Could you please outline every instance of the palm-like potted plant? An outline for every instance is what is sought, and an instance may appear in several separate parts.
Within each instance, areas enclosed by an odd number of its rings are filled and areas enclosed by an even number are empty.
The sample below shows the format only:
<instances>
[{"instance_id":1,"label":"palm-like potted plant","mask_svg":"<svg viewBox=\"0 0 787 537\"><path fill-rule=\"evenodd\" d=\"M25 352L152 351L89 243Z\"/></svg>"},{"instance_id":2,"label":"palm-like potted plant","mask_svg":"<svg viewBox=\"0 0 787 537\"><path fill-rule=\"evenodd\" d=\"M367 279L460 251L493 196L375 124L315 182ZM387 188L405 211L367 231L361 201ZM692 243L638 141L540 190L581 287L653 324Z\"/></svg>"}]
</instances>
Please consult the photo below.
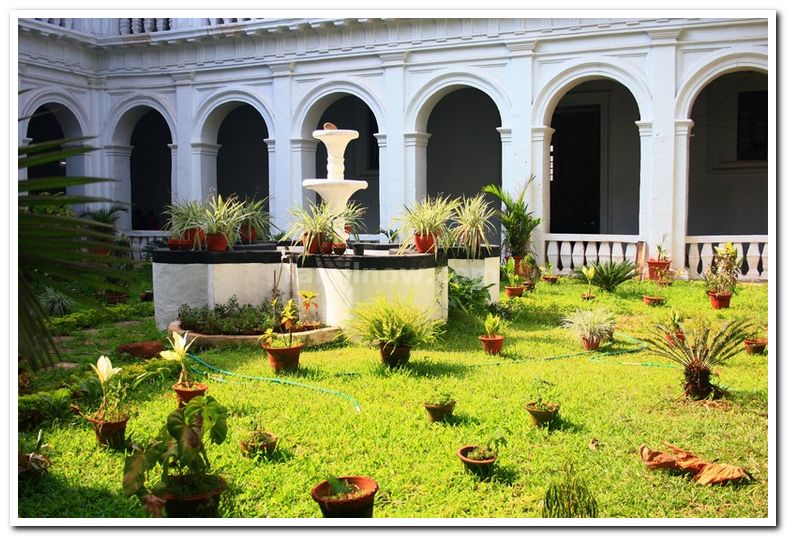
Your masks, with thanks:
<instances>
[{"instance_id":1,"label":"palm-like potted plant","mask_svg":"<svg viewBox=\"0 0 787 537\"><path fill-rule=\"evenodd\" d=\"M440 334L442 321L433 318L430 312L424 311L409 303L403 302L399 299L389 300L382 296L377 296L372 302L357 304L353 310L353 318L350 324L350 333L365 342L379 347L382 362L390 367L400 367L409 361L411 349L415 347L433 343Z\"/></svg>"},{"instance_id":2,"label":"palm-like potted plant","mask_svg":"<svg viewBox=\"0 0 787 537\"><path fill-rule=\"evenodd\" d=\"M599 308L584 310L576 310L572 313L564 317L562 325L579 338L586 350L594 350L598 349L601 343L612 338L615 326L615 319L613 313L603 308Z\"/></svg>"},{"instance_id":3,"label":"palm-like potted plant","mask_svg":"<svg viewBox=\"0 0 787 537\"><path fill-rule=\"evenodd\" d=\"M245 456L250 457L265 456L269 456L273 455L278 446L279 440L278 436L266 431L255 423L251 432L239 442L241 453Z\"/></svg>"},{"instance_id":4,"label":"palm-like potted plant","mask_svg":"<svg viewBox=\"0 0 787 537\"><path fill-rule=\"evenodd\" d=\"M498 431L480 445L471 444L460 447L457 451L457 455L462 462L466 470L483 478L488 478L491 474L498 457L500 447L507 446L507 441L502 432Z\"/></svg>"},{"instance_id":5,"label":"palm-like potted plant","mask_svg":"<svg viewBox=\"0 0 787 537\"><path fill-rule=\"evenodd\" d=\"M133 445L133 452L125 461L123 482L124 492L127 496L137 495L147 510L159 517L163 509L169 518L195 517L206 518L218 516L219 497L228 486L221 476L210 473L210 465L205 444L207 437L215 445L223 443L227 434L227 410L211 396L193 398L185 407L172 411L167 418L166 425L156 438L150 439L145 446ZM146 485L158 467L162 471L158 480L149 490Z\"/></svg>"},{"instance_id":6,"label":"palm-like potted plant","mask_svg":"<svg viewBox=\"0 0 787 537\"><path fill-rule=\"evenodd\" d=\"M499 354L502 348L505 337L501 333L503 326L503 319L495 314L488 313L484 321L484 335L478 337L482 343L484 350L487 354L494 355Z\"/></svg>"},{"instance_id":7,"label":"palm-like potted plant","mask_svg":"<svg viewBox=\"0 0 787 537\"><path fill-rule=\"evenodd\" d=\"M491 219L495 212L480 194L471 198L462 198L461 202L455 207L454 224L452 233L456 246L464 249L468 259L479 259L483 246L490 250L487 235L492 229Z\"/></svg>"},{"instance_id":8,"label":"palm-like potted plant","mask_svg":"<svg viewBox=\"0 0 787 537\"><path fill-rule=\"evenodd\" d=\"M542 272L541 279L546 282L550 284L556 284L558 281L558 276L554 274L554 265L550 261L546 261L540 268Z\"/></svg>"},{"instance_id":9,"label":"palm-like potted plant","mask_svg":"<svg viewBox=\"0 0 787 537\"><path fill-rule=\"evenodd\" d=\"M300 240L304 247L303 254L308 255L321 253L323 243L331 244L329 239L332 234L335 220L342 215L333 212L323 201L316 205L310 202L308 209L297 207L290 208L290 212L293 217L293 223L285 236L292 240Z\"/></svg>"},{"instance_id":10,"label":"palm-like potted plant","mask_svg":"<svg viewBox=\"0 0 787 537\"><path fill-rule=\"evenodd\" d=\"M239 231L242 224L249 216L242 203L234 197L224 198L219 195L210 199L207 205L203 209L199 218L200 227L205 231L207 247L208 251L223 251L237 243L240 237Z\"/></svg>"},{"instance_id":11,"label":"palm-like potted plant","mask_svg":"<svg viewBox=\"0 0 787 537\"><path fill-rule=\"evenodd\" d=\"M506 282L505 289L506 296L510 298L513 297L521 297L524 290L523 280L513 258L509 258L502 267L504 277Z\"/></svg>"},{"instance_id":12,"label":"palm-like potted plant","mask_svg":"<svg viewBox=\"0 0 787 537\"><path fill-rule=\"evenodd\" d=\"M293 339L293 332L298 321L297 310L293 299L289 299L285 304L279 318L281 325L288 333L288 340L275 338L272 328L267 329L258 339L262 347L266 352L269 364L276 374L282 371L296 371L299 367L299 359L303 343ZM274 299L273 307L275 312L276 299Z\"/></svg>"},{"instance_id":13,"label":"palm-like potted plant","mask_svg":"<svg viewBox=\"0 0 787 537\"><path fill-rule=\"evenodd\" d=\"M171 236L168 242L168 246L172 249L176 250L201 249L203 244L206 242L205 231L201 227L201 219L204 208L197 200L175 202L165 208L164 213L167 217L167 222L165 227L171 231Z\"/></svg>"},{"instance_id":14,"label":"palm-like potted plant","mask_svg":"<svg viewBox=\"0 0 787 537\"><path fill-rule=\"evenodd\" d=\"M735 291L742 261L737 250L730 241L714 248L714 259L712 265L704 274L706 289L713 309L721 309L729 307L732 295Z\"/></svg>"},{"instance_id":15,"label":"palm-like potted plant","mask_svg":"<svg viewBox=\"0 0 787 537\"><path fill-rule=\"evenodd\" d=\"M528 291L532 291L535 287L535 280L538 276L537 274L538 268L535 257L532 252L525 255L523 262L520 263L520 271L524 278L523 283L524 288Z\"/></svg>"},{"instance_id":16,"label":"palm-like potted plant","mask_svg":"<svg viewBox=\"0 0 787 537\"><path fill-rule=\"evenodd\" d=\"M206 384L196 382L192 381L188 365L188 357L187 353L189 348L197 338L194 338L188 343L188 331L181 335L179 332L173 332L169 341L172 349L161 351L160 356L167 360L179 362L181 369L178 382L171 387L176 392L179 408L181 408L192 399L195 397L204 395L208 387Z\"/></svg>"},{"instance_id":17,"label":"palm-like potted plant","mask_svg":"<svg viewBox=\"0 0 787 537\"><path fill-rule=\"evenodd\" d=\"M329 476L326 480L322 481L312 488L311 493L313 500L317 502L324 517L329 518L373 518L374 499L379 486L374 479L364 476Z\"/></svg>"},{"instance_id":18,"label":"palm-like potted plant","mask_svg":"<svg viewBox=\"0 0 787 537\"><path fill-rule=\"evenodd\" d=\"M451 200L441 196L433 197L427 197L423 202L416 202L404 208L404 212L399 218L401 225L399 236L403 238L401 247L402 251L414 244L416 251L420 253L436 253L437 248L450 246L454 235L449 232L448 222L453 219L455 211L459 204L458 200Z\"/></svg>"},{"instance_id":19,"label":"palm-like potted plant","mask_svg":"<svg viewBox=\"0 0 787 537\"><path fill-rule=\"evenodd\" d=\"M712 368L725 362L740 351L740 347L746 338L751 325L745 320L733 320L726 323L714 332L707 324L699 322L686 331L686 340L674 339L670 345L666 341L666 335L671 333L672 327L657 324L651 331L650 336L642 339L648 344L649 351L653 354L674 362L683 368L684 381L683 386L685 395L696 400L723 395L724 391L711 383Z\"/></svg>"},{"instance_id":20,"label":"palm-like potted plant","mask_svg":"<svg viewBox=\"0 0 787 537\"><path fill-rule=\"evenodd\" d=\"M449 392L442 391L434 393L428 397L424 403L430 422L439 422L444 420L453 414L456 402Z\"/></svg>"},{"instance_id":21,"label":"palm-like potted plant","mask_svg":"<svg viewBox=\"0 0 787 537\"><path fill-rule=\"evenodd\" d=\"M669 332L665 333L665 340L670 346L674 345L675 340L685 341L685 333L683 328L684 316L679 312L674 310L670 312L670 316L666 325L670 328Z\"/></svg>"},{"instance_id":22,"label":"palm-like potted plant","mask_svg":"<svg viewBox=\"0 0 787 537\"><path fill-rule=\"evenodd\" d=\"M482 192L490 194L498 198L502 203L502 208L497 213L504 231L503 245L508 255L513 257L516 269L520 273L520 262L531 250L531 239L533 231L541 223L541 219L534 216L524 198L529 186L536 177L532 175L517 194L506 193L499 185L488 185L482 188Z\"/></svg>"},{"instance_id":23,"label":"palm-like potted plant","mask_svg":"<svg viewBox=\"0 0 787 537\"><path fill-rule=\"evenodd\" d=\"M592 292L592 287L596 274L596 267L593 265L589 266L581 266L581 272L587 282L588 286L588 291L580 296L585 300L592 300L596 297Z\"/></svg>"},{"instance_id":24,"label":"palm-like potted plant","mask_svg":"<svg viewBox=\"0 0 787 537\"><path fill-rule=\"evenodd\" d=\"M666 235L663 236L661 242L656 247L657 254L656 258L650 258L647 260L649 276L649 280L659 280L664 272L668 271L671 263L669 256L669 252L664 243L666 239Z\"/></svg>"},{"instance_id":25,"label":"palm-like potted plant","mask_svg":"<svg viewBox=\"0 0 787 537\"><path fill-rule=\"evenodd\" d=\"M245 217L241 220L239 230L241 244L253 244L260 236L267 239L270 235L271 227L271 217L266 208L268 201L268 197L260 200L246 199L242 204Z\"/></svg>"},{"instance_id":26,"label":"palm-like potted plant","mask_svg":"<svg viewBox=\"0 0 787 537\"><path fill-rule=\"evenodd\" d=\"M767 334L767 330L760 326L758 326L751 330L744 342L746 351L750 355L754 354L758 355L763 354L768 343Z\"/></svg>"},{"instance_id":27,"label":"palm-like potted plant","mask_svg":"<svg viewBox=\"0 0 787 537\"><path fill-rule=\"evenodd\" d=\"M533 383L531 399L525 406L530 416L532 424L538 427L549 426L556 417L561 406L555 402L555 397L553 389L554 385L542 379L535 379Z\"/></svg>"}]
</instances>

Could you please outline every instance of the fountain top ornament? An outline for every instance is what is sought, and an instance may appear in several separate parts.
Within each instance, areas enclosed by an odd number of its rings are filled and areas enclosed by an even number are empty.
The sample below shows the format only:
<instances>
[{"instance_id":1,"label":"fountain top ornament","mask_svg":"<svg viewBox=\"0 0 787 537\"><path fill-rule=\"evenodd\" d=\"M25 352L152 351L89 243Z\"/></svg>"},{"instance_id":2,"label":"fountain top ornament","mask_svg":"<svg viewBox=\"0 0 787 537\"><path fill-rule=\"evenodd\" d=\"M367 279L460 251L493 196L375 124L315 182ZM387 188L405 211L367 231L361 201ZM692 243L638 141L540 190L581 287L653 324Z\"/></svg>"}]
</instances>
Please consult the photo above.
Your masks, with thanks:
<instances>
[{"instance_id":1,"label":"fountain top ornament","mask_svg":"<svg viewBox=\"0 0 787 537\"><path fill-rule=\"evenodd\" d=\"M368 187L368 182L360 180L350 180L344 178L344 153L349 142L359 137L358 131L347 129L338 129L333 123L325 123L322 130L316 130L312 133L313 137L325 144L328 153L327 164L327 179L303 179L303 187L317 192L328 207L337 213L344 212L350 197L357 191ZM345 232L343 219L337 219L334 224L334 231L337 236L347 239L349 235Z\"/></svg>"}]
</instances>

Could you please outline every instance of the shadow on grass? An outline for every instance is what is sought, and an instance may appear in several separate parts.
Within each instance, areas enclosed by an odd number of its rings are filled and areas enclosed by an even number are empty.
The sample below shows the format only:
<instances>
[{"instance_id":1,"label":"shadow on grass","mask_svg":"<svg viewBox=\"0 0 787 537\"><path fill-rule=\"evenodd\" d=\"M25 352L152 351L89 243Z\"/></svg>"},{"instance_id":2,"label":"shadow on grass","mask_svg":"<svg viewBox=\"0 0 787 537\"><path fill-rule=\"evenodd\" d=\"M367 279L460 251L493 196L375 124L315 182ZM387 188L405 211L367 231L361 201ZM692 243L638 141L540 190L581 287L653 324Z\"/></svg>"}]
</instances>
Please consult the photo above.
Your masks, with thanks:
<instances>
[{"instance_id":1,"label":"shadow on grass","mask_svg":"<svg viewBox=\"0 0 787 537\"><path fill-rule=\"evenodd\" d=\"M572 421L565 418L559 414L548 424L547 430L551 432L553 431L570 432L581 432L585 431L585 427Z\"/></svg>"},{"instance_id":2,"label":"shadow on grass","mask_svg":"<svg viewBox=\"0 0 787 537\"><path fill-rule=\"evenodd\" d=\"M76 484L51 473L47 473L36 483L20 483L18 513L20 518L38 517L42 518L59 517L70 518L76 517L93 518L120 517L147 517L136 497L128 498L111 488L93 488ZM117 490L122 490L118 485Z\"/></svg>"},{"instance_id":3,"label":"shadow on grass","mask_svg":"<svg viewBox=\"0 0 787 537\"><path fill-rule=\"evenodd\" d=\"M407 363L397 367L390 367L381 363L378 363L370 367L369 373L373 376L385 378L396 375L430 378L441 377L464 377L470 369L467 365L455 363L442 362L438 362L426 359L412 360Z\"/></svg>"},{"instance_id":4,"label":"shadow on grass","mask_svg":"<svg viewBox=\"0 0 787 537\"><path fill-rule=\"evenodd\" d=\"M250 457L256 464L282 464L294 459L294 452L286 447L278 447L270 456L264 452L258 453Z\"/></svg>"},{"instance_id":5,"label":"shadow on grass","mask_svg":"<svg viewBox=\"0 0 787 537\"><path fill-rule=\"evenodd\" d=\"M517 480L517 472L513 467L506 465L502 465L499 463L495 463L490 469L478 472L474 472L466 468L465 467L465 472L474 477L477 481L498 483L510 486Z\"/></svg>"},{"instance_id":6,"label":"shadow on grass","mask_svg":"<svg viewBox=\"0 0 787 537\"><path fill-rule=\"evenodd\" d=\"M455 413L450 416L446 417L443 422L436 422L451 427L455 427L467 425L476 425L480 423L479 419L473 416L463 413Z\"/></svg>"}]
</instances>

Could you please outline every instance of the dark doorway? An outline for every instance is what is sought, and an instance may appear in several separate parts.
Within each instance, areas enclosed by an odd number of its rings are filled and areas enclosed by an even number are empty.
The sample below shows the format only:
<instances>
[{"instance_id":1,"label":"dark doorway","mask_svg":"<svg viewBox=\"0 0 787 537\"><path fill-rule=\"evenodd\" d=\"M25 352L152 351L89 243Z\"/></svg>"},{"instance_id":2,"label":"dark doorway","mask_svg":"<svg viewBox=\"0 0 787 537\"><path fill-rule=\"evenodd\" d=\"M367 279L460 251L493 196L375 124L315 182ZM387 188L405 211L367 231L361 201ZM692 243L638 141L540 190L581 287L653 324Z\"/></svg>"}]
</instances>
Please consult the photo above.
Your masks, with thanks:
<instances>
[{"instance_id":1,"label":"dark doorway","mask_svg":"<svg viewBox=\"0 0 787 537\"><path fill-rule=\"evenodd\" d=\"M27 137L31 139L30 145L64 139L64 133L56 116L56 111L45 104L37 109L29 121L27 132ZM27 168L27 179L54 177L66 177L66 161L58 161ZM66 188L49 189L48 194L66 193ZM52 151L62 151L62 146L52 147Z\"/></svg>"},{"instance_id":2,"label":"dark doorway","mask_svg":"<svg viewBox=\"0 0 787 537\"><path fill-rule=\"evenodd\" d=\"M171 151L169 147L171 136L168 126L161 114L154 110L150 110L141 117L134 128L131 138L132 151L130 161L132 216L132 230L160 230L165 222L162 212L165 206L171 203Z\"/></svg>"},{"instance_id":3,"label":"dark doorway","mask_svg":"<svg viewBox=\"0 0 787 537\"><path fill-rule=\"evenodd\" d=\"M601 118L599 106L560 107L553 115L552 126L555 130L552 139L552 165L550 195L550 233L571 233L598 234L600 230L600 218Z\"/></svg>"},{"instance_id":4,"label":"dark doorway","mask_svg":"<svg viewBox=\"0 0 787 537\"><path fill-rule=\"evenodd\" d=\"M262 199L269 196L269 164L267 144L263 141L268 137L268 131L264 119L252 106L244 104L229 112L219 128L217 142L220 146L217 157L217 193L225 197L235 194L240 198Z\"/></svg>"}]
</instances>

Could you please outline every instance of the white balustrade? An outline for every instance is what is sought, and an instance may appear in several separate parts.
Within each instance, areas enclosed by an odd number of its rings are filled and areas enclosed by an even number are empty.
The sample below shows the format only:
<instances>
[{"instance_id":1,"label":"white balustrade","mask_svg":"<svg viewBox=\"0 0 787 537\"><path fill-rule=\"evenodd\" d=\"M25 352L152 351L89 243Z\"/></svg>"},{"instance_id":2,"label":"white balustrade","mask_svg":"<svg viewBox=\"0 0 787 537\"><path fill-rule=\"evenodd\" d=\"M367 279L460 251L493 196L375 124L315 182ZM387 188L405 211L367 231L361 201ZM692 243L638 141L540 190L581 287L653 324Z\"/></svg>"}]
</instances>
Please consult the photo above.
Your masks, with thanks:
<instances>
[{"instance_id":1,"label":"white balustrade","mask_svg":"<svg viewBox=\"0 0 787 537\"><path fill-rule=\"evenodd\" d=\"M733 236L686 236L686 247L685 260L690 278L695 279L702 277L702 273L710 267L713 260L715 246L729 242L733 244L739 255L744 261L739 280L745 281L768 280L768 235L735 235Z\"/></svg>"},{"instance_id":2,"label":"white balustrade","mask_svg":"<svg viewBox=\"0 0 787 537\"><path fill-rule=\"evenodd\" d=\"M576 268L598 262L613 260L618 261L627 260L636 263L637 242L641 239L635 235L606 235L584 234L548 234L545 238L545 258L552 263L558 273L567 274Z\"/></svg>"},{"instance_id":3,"label":"white balustrade","mask_svg":"<svg viewBox=\"0 0 787 537\"><path fill-rule=\"evenodd\" d=\"M140 259L144 258L144 249L151 241L158 240L167 240L171 232L164 230L127 230L120 232L129 240L134 259Z\"/></svg>"},{"instance_id":4,"label":"white balustrade","mask_svg":"<svg viewBox=\"0 0 787 537\"><path fill-rule=\"evenodd\" d=\"M119 35L125 35L166 31L171 29L171 19L167 18L122 18L118 19L118 31Z\"/></svg>"}]
</instances>

